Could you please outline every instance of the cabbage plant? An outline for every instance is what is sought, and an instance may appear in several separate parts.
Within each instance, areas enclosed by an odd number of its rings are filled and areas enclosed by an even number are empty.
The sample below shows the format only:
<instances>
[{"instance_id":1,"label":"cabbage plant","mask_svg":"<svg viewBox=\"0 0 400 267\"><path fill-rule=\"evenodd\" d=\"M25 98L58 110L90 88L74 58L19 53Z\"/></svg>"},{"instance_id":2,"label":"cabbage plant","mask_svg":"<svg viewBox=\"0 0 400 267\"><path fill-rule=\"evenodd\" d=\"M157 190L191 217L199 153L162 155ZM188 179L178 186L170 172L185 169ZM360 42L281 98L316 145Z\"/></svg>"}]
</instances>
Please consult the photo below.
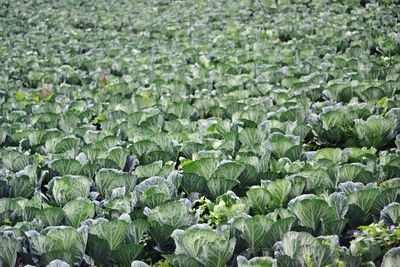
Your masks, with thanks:
<instances>
[{"instance_id":1,"label":"cabbage plant","mask_svg":"<svg viewBox=\"0 0 400 267\"><path fill-rule=\"evenodd\" d=\"M197 265L208 267L214 266L221 267L225 266L225 265L232 256L236 241L235 237L230 237L229 229L215 231L207 225L194 225L185 230L175 230L172 235L176 246L175 254L170 257L180 265L194 262L193 263Z\"/></svg>"}]
</instances>

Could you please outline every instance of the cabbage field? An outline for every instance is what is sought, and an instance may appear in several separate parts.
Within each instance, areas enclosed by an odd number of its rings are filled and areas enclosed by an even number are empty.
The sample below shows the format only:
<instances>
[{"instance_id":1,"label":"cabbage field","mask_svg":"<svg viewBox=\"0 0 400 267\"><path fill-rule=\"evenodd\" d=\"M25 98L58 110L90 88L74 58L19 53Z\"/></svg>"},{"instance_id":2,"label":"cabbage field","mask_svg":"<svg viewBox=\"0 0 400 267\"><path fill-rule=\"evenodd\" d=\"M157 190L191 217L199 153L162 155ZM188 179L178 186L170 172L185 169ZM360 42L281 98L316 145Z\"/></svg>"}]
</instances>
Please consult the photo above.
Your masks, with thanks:
<instances>
[{"instance_id":1,"label":"cabbage field","mask_svg":"<svg viewBox=\"0 0 400 267\"><path fill-rule=\"evenodd\" d=\"M33 266L231 267L257 266L262 267L400 267L400 2L396 0L185 0L107 0L23 1L1 0L0 8L0 267Z\"/></svg>"}]
</instances>

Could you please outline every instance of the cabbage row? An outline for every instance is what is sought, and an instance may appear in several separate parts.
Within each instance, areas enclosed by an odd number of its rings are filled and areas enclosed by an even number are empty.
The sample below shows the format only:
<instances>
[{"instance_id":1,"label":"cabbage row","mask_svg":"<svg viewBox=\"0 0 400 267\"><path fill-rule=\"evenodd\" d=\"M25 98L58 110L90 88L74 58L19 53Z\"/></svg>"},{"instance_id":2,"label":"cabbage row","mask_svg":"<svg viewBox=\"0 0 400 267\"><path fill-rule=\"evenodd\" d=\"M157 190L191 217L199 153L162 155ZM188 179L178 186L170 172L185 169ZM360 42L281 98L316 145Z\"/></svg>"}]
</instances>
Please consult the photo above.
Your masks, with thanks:
<instances>
[{"instance_id":1,"label":"cabbage row","mask_svg":"<svg viewBox=\"0 0 400 267\"><path fill-rule=\"evenodd\" d=\"M2 1L0 12L0 229L0 266L160 266L192 267L257 266L317 267L400 266L400 93L400 7L398 1L315 0L160 1L49 1Z\"/></svg>"}]
</instances>

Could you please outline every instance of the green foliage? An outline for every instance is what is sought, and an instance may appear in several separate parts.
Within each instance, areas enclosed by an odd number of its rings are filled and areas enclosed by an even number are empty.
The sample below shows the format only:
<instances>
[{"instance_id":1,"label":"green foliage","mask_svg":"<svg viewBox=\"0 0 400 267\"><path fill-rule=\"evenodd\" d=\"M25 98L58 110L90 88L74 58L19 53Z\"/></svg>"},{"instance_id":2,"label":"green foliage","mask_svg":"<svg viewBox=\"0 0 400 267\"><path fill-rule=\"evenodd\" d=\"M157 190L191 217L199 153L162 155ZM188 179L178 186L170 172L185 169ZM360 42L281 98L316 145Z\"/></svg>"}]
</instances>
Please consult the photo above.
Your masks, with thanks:
<instances>
[{"instance_id":1,"label":"green foliage","mask_svg":"<svg viewBox=\"0 0 400 267\"><path fill-rule=\"evenodd\" d=\"M204 197L197 199L193 202L193 206L197 207L192 210L200 216L199 223L206 223L213 227L225 224L234 217L243 213L248 213L249 208L246 202L243 201L239 198L232 192L227 192L227 193L217 198L215 203L209 200Z\"/></svg>"},{"instance_id":2,"label":"green foliage","mask_svg":"<svg viewBox=\"0 0 400 267\"><path fill-rule=\"evenodd\" d=\"M289 0L185 1L152 0L146 1L8 1L1 1L0 18L0 266L28 265L47 266L89 265L110 266L245 266L399 266L396 238L399 221L400 123L400 41L398 26L399 4L395 1L327 1ZM371 224L355 240L350 233L361 226Z\"/></svg>"},{"instance_id":3,"label":"green foliage","mask_svg":"<svg viewBox=\"0 0 400 267\"><path fill-rule=\"evenodd\" d=\"M360 226L359 228L363 234L357 237L353 242L356 244L365 240L372 240L373 243L381 247L381 249L386 250L386 251L392 248L400 246L399 240L400 236L400 228L394 225L389 226L385 226L379 223L377 224L372 224L368 226Z\"/></svg>"}]
</instances>

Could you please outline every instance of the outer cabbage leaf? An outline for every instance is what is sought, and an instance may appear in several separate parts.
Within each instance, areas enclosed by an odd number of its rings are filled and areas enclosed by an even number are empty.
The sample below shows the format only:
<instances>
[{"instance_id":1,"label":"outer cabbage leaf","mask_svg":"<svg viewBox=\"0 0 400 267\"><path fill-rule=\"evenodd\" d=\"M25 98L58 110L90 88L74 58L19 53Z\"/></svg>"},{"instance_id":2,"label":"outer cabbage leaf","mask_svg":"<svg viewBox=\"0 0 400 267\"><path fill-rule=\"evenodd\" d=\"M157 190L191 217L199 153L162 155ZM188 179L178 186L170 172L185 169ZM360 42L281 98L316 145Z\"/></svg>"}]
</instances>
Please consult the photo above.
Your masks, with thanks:
<instances>
[{"instance_id":1,"label":"outer cabbage leaf","mask_svg":"<svg viewBox=\"0 0 400 267\"><path fill-rule=\"evenodd\" d=\"M95 213L95 209L94 205L90 200L83 198L78 198L78 199L68 202L63 208L63 209L65 216L66 222L70 225L74 227L79 227L80 223L81 222L87 219L91 219L93 218Z\"/></svg>"},{"instance_id":2,"label":"outer cabbage leaf","mask_svg":"<svg viewBox=\"0 0 400 267\"><path fill-rule=\"evenodd\" d=\"M362 146L371 147L379 148L388 143L392 137L394 129L396 123L384 117L375 115L370 117L365 121L360 120L356 120L355 128L356 130L357 136Z\"/></svg>"},{"instance_id":3,"label":"outer cabbage leaf","mask_svg":"<svg viewBox=\"0 0 400 267\"><path fill-rule=\"evenodd\" d=\"M194 220L194 216L192 215L190 202L186 199L182 199L178 201L168 202L153 209L154 210L146 209L145 212L148 218L148 222L150 223L150 234L161 248L162 247L169 243L171 233L176 229L180 229L188 227L193 224Z\"/></svg>"},{"instance_id":4,"label":"outer cabbage leaf","mask_svg":"<svg viewBox=\"0 0 400 267\"><path fill-rule=\"evenodd\" d=\"M51 189L51 193L55 201L59 206L63 206L68 202L73 200L79 197L87 197L90 191L90 187L92 183L91 179L83 176L74 176L69 175L61 177L55 177L49 184Z\"/></svg>"},{"instance_id":5,"label":"outer cabbage leaf","mask_svg":"<svg viewBox=\"0 0 400 267\"><path fill-rule=\"evenodd\" d=\"M21 247L21 240L18 238L16 236L13 232L9 231L4 231L6 232L0 232L0 265L6 267L11 267L15 266L17 258L17 253L18 251Z\"/></svg>"},{"instance_id":6,"label":"outer cabbage leaf","mask_svg":"<svg viewBox=\"0 0 400 267\"><path fill-rule=\"evenodd\" d=\"M288 209L296 216L302 226L309 227L315 234L319 231L321 226L321 222L328 222L336 220L336 214L335 209L330 206L327 202L312 195L303 195L291 200L288 205Z\"/></svg>"},{"instance_id":7,"label":"outer cabbage leaf","mask_svg":"<svg viewBox=\"0 0 400 267\"><path fill-rule=\"evenodd\" d=\"M43 230L40 235L36 232L29 233L29 240L34 251L34 253L38 255L41 263L46 265L53 260L60 259L70 264L80 264L83 259L86 247L87 239L87 233L82 229L77 230L71 227L65 226L61 226L57 227L50 227Z\"/></svg>"},{"instance_id":8,"label":"outer cabbage leaf","mask_svg":"<svg viewBox=\"0 0 400 267\"><path fill-rule=\"evenodd\" d=\"M234 248L236 243L236 239L229 236L229 230L218 232L216 232L207 225L194 225L185 231L179 230L174 231L173 236L177 248L175 253L180 254L185 254L200 263L206 267L223 267L232 256Z\"/></svg>"},{"instance_id":9,"label":"outer cabbage leaf","mask_svg":"<svg viewBox=\"0 0 400 267\"><path fill-rule=\"evenodd\" d=\"M385 267L398 266L400 263L400 247L396 247L391 249L385 254L383 258L382 265L380 266Z\"/></svg>"}]
</instances>

